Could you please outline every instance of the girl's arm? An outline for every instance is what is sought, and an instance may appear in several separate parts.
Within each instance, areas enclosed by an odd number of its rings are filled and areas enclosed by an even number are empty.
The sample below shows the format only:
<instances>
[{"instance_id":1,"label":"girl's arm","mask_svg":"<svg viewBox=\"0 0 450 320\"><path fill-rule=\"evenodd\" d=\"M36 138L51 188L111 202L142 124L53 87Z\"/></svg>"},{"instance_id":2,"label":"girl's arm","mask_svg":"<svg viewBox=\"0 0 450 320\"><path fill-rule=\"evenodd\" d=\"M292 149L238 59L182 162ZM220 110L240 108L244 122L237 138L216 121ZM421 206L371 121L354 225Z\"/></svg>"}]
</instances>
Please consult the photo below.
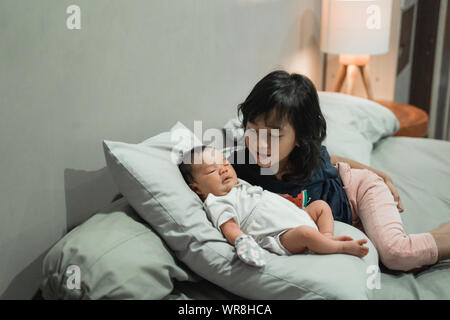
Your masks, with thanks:
<instances>
[{"instance_id":1,"label":"girl's arm","mask_svg":"<svg viewBox=\"0 0 450 320\"><path fill-rule=\"evenodd\" d=\"M333 165L336 165L337 162L345 162L349 164L351 168L358 169L366 169L372 171L383 179L390 190L395 200L398 204L396 205L400 213L404 211L403 205L401 201L398 193L390 176L385 173L375 169L353 160L346 158L334 155L330 155L330 160Z\"/></svg>"},{"instance_id":2,"label":"girl's arm","mask_svg":"<svg viewBox=\"0 0 450 320\"><path fill-rule=\"evenodd\" d=\"M356 169L365 169L369 170L373 172L384 179L386 178L384 177L388 177L387 174L358 162L357 161L342 157L334 155L330 155L330 159L332 164L334 165L338 162L345 162L349 164L351 168Z\"/></svg>"}]
</instances>

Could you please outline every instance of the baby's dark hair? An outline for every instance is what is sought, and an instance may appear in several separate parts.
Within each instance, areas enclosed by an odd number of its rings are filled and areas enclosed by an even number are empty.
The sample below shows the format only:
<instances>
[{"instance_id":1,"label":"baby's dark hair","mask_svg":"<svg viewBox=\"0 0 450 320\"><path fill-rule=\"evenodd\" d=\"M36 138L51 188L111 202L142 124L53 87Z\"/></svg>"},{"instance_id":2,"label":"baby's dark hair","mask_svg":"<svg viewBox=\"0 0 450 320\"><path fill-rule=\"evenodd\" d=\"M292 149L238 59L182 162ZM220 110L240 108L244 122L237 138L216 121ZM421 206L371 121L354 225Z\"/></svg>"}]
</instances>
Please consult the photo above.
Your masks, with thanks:
<instances>
[{"instance_id":1,"label":"baby's dark hair","mask_svg":"<svg viewBox=\"0 0 450 320\"><path fill-rule=\"evenodd\" d=\"M202 146L197 146L184 153L182 158L182 162L178 166L181 173L185 181L188 185L194 182L196 182L192 172L194 161L195 155L203 153L203 151L208 147L204 145L200 145Z\"/></svg>"},{"instance_id":2,"label":"baby's dark hair","mask_svg":"<svg viewBox=\"0 0 450 320\"><path fill-rule=\"evenodd\" d=\"M295 165L295 173L291 175L285 175L281 178L286 181L306 182L312 176L313 172L320 160L321 145L326 136L326 122L320 108L318 94L313 82L305 76L294 73L290 74L285 71L279 70L270 73L257 83L245 101L238 106L238 115L242 114L242 124L245 131L248 121L253 122L258 116L264 115L266 122L274 110L276 119L280 121L287 120L295 130L296 139L300 146L296 146L289 156L290 163Z\"/></svg>"}]
</instances>

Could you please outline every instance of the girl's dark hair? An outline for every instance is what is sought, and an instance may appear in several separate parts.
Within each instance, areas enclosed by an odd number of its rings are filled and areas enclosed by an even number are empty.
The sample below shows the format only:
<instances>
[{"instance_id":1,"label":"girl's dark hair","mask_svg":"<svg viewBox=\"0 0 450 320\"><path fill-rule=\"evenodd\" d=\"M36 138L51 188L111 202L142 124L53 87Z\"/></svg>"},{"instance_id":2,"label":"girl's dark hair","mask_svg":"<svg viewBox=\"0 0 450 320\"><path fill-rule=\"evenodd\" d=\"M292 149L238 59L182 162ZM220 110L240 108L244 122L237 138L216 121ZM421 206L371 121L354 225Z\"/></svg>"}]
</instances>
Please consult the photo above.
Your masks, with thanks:
<instances>
[{"instance_id":1,"label":"girl's dark hair","mask_svg":"<svg viewBox=\"0 0 450 320\"><path fill-rule=\"evenodd\" d=\"M290 74L282 70L278 70L270 73L257 83L245 101L238 106L238 115L242 113L242 123L244 130L249 122L254 122L258 116L263 115L266 123L273 111L277 121L287 120L295 130L296 140L300 146L296 146L289 156L289 163L294 166L295 174L284 175L282 179L286 181L294 181L298 183L308 182L320 160L320 155L321 145L326 136L326 122L321 111L317 91L313 83L305 76L294 73Z\"/></svg>"}]
</instances>

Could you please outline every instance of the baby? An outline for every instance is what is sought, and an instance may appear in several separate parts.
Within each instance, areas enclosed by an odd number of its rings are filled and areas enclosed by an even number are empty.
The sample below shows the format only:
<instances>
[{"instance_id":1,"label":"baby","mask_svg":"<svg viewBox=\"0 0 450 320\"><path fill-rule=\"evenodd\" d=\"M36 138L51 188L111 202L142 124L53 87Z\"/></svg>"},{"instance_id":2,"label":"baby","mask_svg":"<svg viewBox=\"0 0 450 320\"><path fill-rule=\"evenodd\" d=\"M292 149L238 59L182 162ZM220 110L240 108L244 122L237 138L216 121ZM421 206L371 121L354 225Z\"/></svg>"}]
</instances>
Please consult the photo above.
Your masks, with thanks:
<instances>
[{"instance_id":1,"label":"baby","mask_svg":"<svg viewBox=\"0 0 450 320\"><path fill-rule=\"evenodd\" d=\"M187 153L179 167L184 179L189 186L202 200L205 210L214 226L221 231L229 243L235 246L238 257L246 263L254 266L261 267L265 265L263 248L271 252L281 255L289 255L302 253L308 250L314 253L323 254L343 253L363 257L368 253L369 248L363 245L368 241L364 239L355 241L349 236L334 237L334 222L331 210L328 204L322 200L314 201L303 210L290 201L277 194L252 185L237 177L235 170L220 151L206 146L195 147Z\"/></svg>"}]
</instances>

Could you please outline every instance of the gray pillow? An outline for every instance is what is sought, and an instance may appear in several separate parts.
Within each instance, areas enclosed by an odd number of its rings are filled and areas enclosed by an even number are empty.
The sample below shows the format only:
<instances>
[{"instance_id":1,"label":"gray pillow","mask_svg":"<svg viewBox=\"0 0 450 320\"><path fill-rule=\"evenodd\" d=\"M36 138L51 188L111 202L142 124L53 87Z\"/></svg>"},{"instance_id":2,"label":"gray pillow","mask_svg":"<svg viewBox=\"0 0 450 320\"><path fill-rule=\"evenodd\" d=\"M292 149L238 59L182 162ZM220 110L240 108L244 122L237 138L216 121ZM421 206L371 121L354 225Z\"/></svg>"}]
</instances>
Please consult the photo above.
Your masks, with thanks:
<instances>
[{"instance_id":1,"label":"gray pillow","mask_svg":"<svg viewBox=\"0 0 450 320\"><path fill-rule=\"evenodd\" d=\"M339 254L329 255L306 254L289 256L280 256L267 252L267 265L263 268L259 269L246 265L237 258L234 248L211 223L204 212L201 201L189 188L184 181L178 169L179 153L173 149L186 151L193 146L202 143L186 128L178 122L169 132L162 133L139 144L129 144L120 142L104 141L104 148L107 165L120 191L142 218L146 220L165 241L179 259L183 262L194 272L215 284L239 296L250 299L366 299L372 296L370 288L367 284L371 277L372 267L378 267L378 254L369 240L369 254L362 259L352 256ZM367 238L364 234L352 226L336 222L335 235L347 234L355 238Z\"/></svg>"},{"instance_id":2,"label":"gray pillow","mask_svg":"<svg viewBox=\"0 0 450 320\"><path fill-rule=\"evenodd\" d=\"M42 294L45 299L160 299L169 298L173 288L173 280L186 281L196 280L189 273L176 263L174 258L164 243L147 225L142 223L126 200L122 198L74 229L65 236L49 251L44 260L43 267L44 279L41 285Z\"/></svg>"}]
</instances>

